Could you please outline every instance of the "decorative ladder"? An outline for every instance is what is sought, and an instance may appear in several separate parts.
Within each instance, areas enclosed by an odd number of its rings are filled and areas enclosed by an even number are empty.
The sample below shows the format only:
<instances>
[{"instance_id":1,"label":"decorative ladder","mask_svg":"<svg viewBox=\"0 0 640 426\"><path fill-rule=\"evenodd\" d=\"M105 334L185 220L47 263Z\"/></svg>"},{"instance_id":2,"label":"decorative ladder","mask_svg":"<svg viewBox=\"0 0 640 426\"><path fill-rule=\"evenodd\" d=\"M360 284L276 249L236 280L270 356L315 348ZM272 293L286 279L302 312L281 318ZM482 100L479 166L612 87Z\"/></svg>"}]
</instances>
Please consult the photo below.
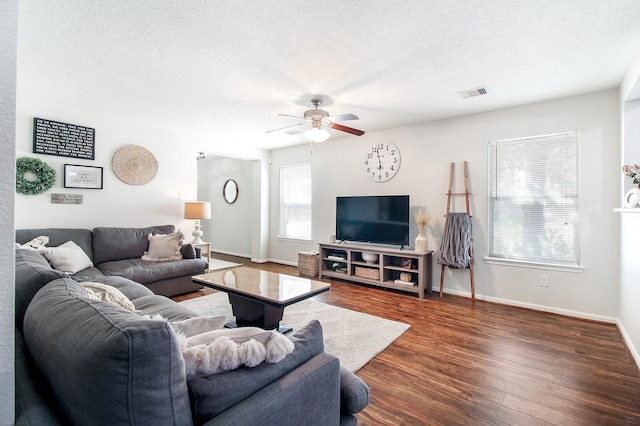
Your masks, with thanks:
<instances>
[{"instance_id":1,"label":"decorative ladder","mask_svg":"<svg viewBox=\"0 0 640 426\"><path fill-rule=\"evenodd\" d=\"M452 192L455 163L451 161L450 168L449 186L447 194L447 204L445 217L450 213L452 196L465 196L466 212L471 219L470 203L469 198L470 193L468 187L468 170L467 161L464 161L464 183L465 191L461 193L456 193ZM473 239L470 232L469 239L469 264L470 278L471 296L472 302L475 302L475 292L474 273L473 268L474 264L473 255ZM444 273L446 265L442 262L441 266L440 289L440 297L443 297Z\"/></svg>"}]
</instances>

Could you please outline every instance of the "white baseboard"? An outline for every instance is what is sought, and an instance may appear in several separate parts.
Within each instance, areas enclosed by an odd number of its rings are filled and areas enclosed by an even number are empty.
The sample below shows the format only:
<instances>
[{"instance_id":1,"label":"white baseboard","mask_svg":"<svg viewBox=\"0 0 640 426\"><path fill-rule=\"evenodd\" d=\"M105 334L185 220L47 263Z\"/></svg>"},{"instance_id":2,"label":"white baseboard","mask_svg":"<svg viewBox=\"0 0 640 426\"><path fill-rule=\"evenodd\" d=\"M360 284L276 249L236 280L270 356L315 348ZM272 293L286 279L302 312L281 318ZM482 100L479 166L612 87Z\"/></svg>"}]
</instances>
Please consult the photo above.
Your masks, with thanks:
<instances>
[{"instance_id":1,"label":"white baseboard","mask_svg":"<svg viewBox=\"0 0 640 426\"><path fill-rule=\"evenodd\" d=\"M631 354L638 368L640 368L640 355L636 349L622 322L618 319L617 323L616 323L625 343Z\"/></svg>"},{"instance_id":2,"label":"white baseboard","mask_svg":"<svg viewBox=\"0 0 640 426\"><path fill-rule=\"evenodd\" d=\"M252 260L252 261L260 263L265 263L269 262L281 264L289 266L296 266L298 265L297 262L293 262L280 260L274 259L268 259L257 261L253 259Z\"/></svg>"},{"instance_id":3,"label":"white baseboard","mask_svg":"<svg viewBox=\"0 0 640 426\"><path fill-rule=\"evenodd\" d=\"M569 310L561 308L552 307L507 299L493 297L476 294L476 299L513 306L531 309L533 310L563 315L583 319L602 322L606 323L619 324L619 320L614 317L599 315L577 311ZM471 298L471 293L469 292L445 290L444 293L467 297Z\"/></svg>"},{"instance_id":4,"label":"white baseboard","mask_svg":"<svg viewBox=\"0 0 640 426\"><path fill-rule=\"evenodd\" d=\"M212 252L221 254L235 256L247 258L251 258L251 256L250 254L246 254L233 252L215 249L212 249Z\"/></svg>"}]
</instances>

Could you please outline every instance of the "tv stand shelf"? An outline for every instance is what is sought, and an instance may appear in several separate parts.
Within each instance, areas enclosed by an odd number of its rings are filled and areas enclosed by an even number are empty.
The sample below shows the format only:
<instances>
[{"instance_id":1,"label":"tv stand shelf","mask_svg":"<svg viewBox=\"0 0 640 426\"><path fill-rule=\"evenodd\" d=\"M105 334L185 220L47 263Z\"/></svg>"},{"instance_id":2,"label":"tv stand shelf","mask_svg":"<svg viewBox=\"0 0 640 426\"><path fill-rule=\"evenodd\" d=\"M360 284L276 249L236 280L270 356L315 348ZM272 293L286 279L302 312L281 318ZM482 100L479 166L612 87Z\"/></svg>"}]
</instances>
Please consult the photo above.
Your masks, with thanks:
<instances>
[{"instance_id":1,"label":"tv stand shelf","mask_svg":"<svg viewBox=\"0 0 640 426\"><path fill-rule=\"evenodd\" d=\"M422 254L411 250L402 250L372 246L330 243L319 243L320 256L319 269L319 278L333 278L353 282L393 289L416 294L421 298L431 291L432 267L432 250ZM412 284L396 283L402 273L410 273ZM363 253L371 253L377 255L377 262L368 263L363 258Z\"/></svg>"}]
</instances>

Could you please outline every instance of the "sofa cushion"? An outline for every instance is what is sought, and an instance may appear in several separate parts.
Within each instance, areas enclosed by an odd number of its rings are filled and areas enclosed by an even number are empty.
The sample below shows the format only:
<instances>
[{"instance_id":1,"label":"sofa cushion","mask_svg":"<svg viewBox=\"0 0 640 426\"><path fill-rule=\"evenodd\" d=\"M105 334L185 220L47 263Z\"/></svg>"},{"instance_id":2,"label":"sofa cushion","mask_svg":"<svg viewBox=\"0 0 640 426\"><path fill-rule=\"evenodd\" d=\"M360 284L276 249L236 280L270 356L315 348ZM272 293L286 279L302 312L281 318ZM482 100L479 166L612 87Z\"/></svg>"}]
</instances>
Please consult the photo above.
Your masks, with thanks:
<instances>
[{"instance_id":1,"label":"sofa cushion","mask_svg":"<svg viewBox=\"0 0 640 426\"><path fill-rule=\"evenodd\" d=\"M295 345L295 350L279 363L275 364L264 363L252 368L246 367L216 375L195 378L188 382L192 411L197 424L215 416L249 396L324 351L322 328L317 319L312 321L295 333L291 338Z\"/></svg>"},{"instance_id":2,"label":"sofa cushion","mask_svg":"<svg viewBox=\"0 0 640 426\"><path fill-rule=\"evenodd\" d=\"M100 277L104 277L104 274L98 269L94 266L92 266L72 274L72 278L77 281L84 281L93 280Z\"/></svg>"},{"instance_id":3,"label":"sofa cushion","mask_svg":"<svg viewBox=\"0 0 640 426\"><path fill-rule=\"evenodd\" d=\"M126 297L132 301L143 296L152 295L154 294L149 288L139 283L120 276L105 276L96 268L88 268L88 270L94 269L100 274L84 274L86 270L73 275L72 277L75 281L83 283L87 281L105 284L116 288L123 293Z\"/></svg>"},{"instance_id":4,"label":"sofa cushion","mask_svg":"<svg viewBox=\"0 0 640 426\"><path fill-rule=\"evenodd\" d=\"M23 244L39 236L46 236L50 239L46 247L56 247L68 241L74 241L93 262L92 237L92 233L89 229L67 228L39 228L35 229L22 229L16 230L16 243Z\"/></svg>"},{"instance_id":5,"label":"sofa cushion","mask_svg":"<svg viewBox=\"0 0 640 426\"><path fill-rule=\"evenodd\" d=\"M192 310L164 296L152 294L137 298L132 300L139 313L151 316L155 315L159 315L168 321L172 322L185 320L196 317L199 315Z\"/></svg>"},{"instance_id":6,"label":"sofa cushion","mask_svg":"<svg viewBox=\"0 0 640 426\"><path fill-rule=\"evenodd\" d=\"M185 367L175 333L167 322L150 320L110 303L90 299L80 284L69 278L63 278L51 282L36 294L25 314L24 335L30 353L56 395L58 404L71 424L125 424L148 425L170 424L191 425L192 421L186 384Z\"/></svg>"},{"instance_id":7,"label":"sofa cushion","mask_svg":"<svg viewBox=\"0 0 640 426\"><path fill-rule=\"evenodd\" d=\"M15 249L15 319L16 327L22 330L23 321L26 310L36 293L45 285L51 281L66 276L63 272L53 269L42 255L37 252L30 249Z\"/></svg>"},{"instance_id":8,"label":"sofa cushion","mask_svg":"<svg viewBox=\"0 0 640 426\"><path fill-rule=\"evenodd\" d=\"M97 264L97 267L106 275L116 275L124 277L143 284L152 283L160 280L200 274L209 266L205 259L183 259L179 261L167 262L158 262L146 261L139 258L130 258L121 260L113 261Z\"/></svg>"},{"instance_id":9,"label":"sofa cushion","mask_svg":"<svg viewBox=\"0 0 640 426\"><path fill-rule=\"evenodd\" d=\"M43 253L53 266L56 269L65 272L69 274L73 274L77 272L93 266L93 264L88 256L77 244L72 241L68 241L58 246L43 249Z\"/></svg>"},{"instance_id":10,"label":"sofa cushion","mask_svg":"<svg viewBox=\"0 0 640 426\"><path fill-rule=\"evenodd\" d=\"M170 234L176 231L173 225L163 225L140 228L97 227L93 229L93 260L96 265L106 262L136 258L140 259L149 246L148 237L149 234Z\"/></svg>"},{"instance_id":11,"label":"sofa cushion","mask_svg":"<svg viewBox=\"0 0 640 426\"><path fill-rule=\"evenodd\" d=\"M15 426L36 425L63 425L64 421L56 406L52 391L32 360L21 332L17 329L15 336Z\"/></svg>"}]
</instances>

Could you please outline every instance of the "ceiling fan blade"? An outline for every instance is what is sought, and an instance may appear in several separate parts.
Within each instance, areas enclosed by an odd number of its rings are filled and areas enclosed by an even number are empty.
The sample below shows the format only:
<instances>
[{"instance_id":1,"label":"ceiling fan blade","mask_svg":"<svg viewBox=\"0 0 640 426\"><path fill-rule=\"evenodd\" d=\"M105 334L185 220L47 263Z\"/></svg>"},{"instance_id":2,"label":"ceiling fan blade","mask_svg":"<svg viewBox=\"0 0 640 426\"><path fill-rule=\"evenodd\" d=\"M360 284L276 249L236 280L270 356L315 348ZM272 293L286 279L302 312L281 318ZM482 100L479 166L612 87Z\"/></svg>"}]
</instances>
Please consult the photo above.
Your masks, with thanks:
<instances>
[{"instance_id":1,"label":"ceiling fan blade","mask_svg":"<svg viewBox=\"0 0 640 426\"><path fill-rule=\"evenodd\" d=\"M330 125L331 128L345 132L358 136L362 136L365 132L364 131L334 123Z\"/></svg>"},{"instance_id":2,"label":"ceiling fan blade","mask_svg":"<svg viewBox=\"0 0 640 426\"><path fill-rule=\"evenodd\" d=\"M286 114L278 114L278 116L290 117L295 118L301 119L305 119L305 117L297 116Z\"/></svg>"},{"instance_id":3,"label":"ceiling fan blade","mask_svg":"<svg viewBox=\"0 0 640 426\"><path fill-rule=\"evenodd\" d=\"M354 114L349 113L347 114L342 114L328 117L329 120L333 122L339 121L354 120L358 120L359 118L358 116Z\"/></svg>"},{"instance_id":4,"label":"ceiling fan blade","mask_svg":"<svg viewBox=\"0 0 640 426\"><path fill-rule=\"evenodd\" d=\"M265 133L267 133L279 131L290 128L307 124L309 124L305 122L300 123L283 127L270 130L266 131Z\"/></svg>"}]
</instances>

